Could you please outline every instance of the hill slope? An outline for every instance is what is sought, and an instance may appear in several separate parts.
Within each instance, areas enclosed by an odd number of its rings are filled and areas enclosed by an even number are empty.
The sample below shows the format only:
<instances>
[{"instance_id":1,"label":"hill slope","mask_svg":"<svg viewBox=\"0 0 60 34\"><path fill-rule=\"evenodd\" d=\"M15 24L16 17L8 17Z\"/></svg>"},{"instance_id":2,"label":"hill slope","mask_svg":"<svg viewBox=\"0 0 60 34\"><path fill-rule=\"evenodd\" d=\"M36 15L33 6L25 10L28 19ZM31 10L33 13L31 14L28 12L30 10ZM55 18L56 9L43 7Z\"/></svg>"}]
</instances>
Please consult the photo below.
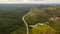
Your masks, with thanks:
<instances>
[{"instance_id":1,"label":"hill slope","mask_svg":"<svg viewBox=\"0 0 60 34\"><path fill-rule=\"evenodd\" d=\"M25 18L26 22L30 25L33 25L37 23L45 23L47 24L58 31L59 34L60 34L59 31L60 33L60 26L59 28L60 24L60 7L59 7L55 6L57 7L53 7L41 8L34 8L30 10L30 14L28 14ZM49 23L46 23L47 21Z\"/></svg>"}]
</instances>

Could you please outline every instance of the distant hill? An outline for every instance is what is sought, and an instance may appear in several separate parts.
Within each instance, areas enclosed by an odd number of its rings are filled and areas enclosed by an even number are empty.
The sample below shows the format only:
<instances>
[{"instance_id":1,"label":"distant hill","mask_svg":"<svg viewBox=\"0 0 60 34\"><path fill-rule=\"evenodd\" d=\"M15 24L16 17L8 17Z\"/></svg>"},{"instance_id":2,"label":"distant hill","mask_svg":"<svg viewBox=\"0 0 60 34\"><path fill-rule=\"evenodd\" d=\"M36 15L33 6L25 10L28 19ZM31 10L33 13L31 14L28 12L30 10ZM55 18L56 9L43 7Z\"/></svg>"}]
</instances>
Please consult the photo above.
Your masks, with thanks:
<instances>
[{"instance_id":1,"label":"distant hill","mask_svg":"<svg viewBox=\"0 0 60 34\"><path fill-rule=\"evenodd\" d=\"M59 6L59 4L0 4L0 8L13 8L18 7L27 8L38 7L43 7L54 6Z\"/></svg>"}]
</instances>

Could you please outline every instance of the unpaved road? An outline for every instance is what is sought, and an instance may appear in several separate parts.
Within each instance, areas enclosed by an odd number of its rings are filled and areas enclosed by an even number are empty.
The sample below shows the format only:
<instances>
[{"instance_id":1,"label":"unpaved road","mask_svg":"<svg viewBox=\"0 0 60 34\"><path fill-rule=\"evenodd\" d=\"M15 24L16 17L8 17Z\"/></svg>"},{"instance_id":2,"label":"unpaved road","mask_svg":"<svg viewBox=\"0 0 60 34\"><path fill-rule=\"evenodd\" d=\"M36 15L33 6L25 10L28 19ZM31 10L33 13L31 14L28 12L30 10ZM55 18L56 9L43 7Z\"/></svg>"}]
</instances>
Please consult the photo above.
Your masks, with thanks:
<instances>
[{"instance_id":1,"label":"unpaved road","mask_svg":"<svg viewBox=\"0 0 60 34\"><path fill-rule=\"evenodd\" d=\"M30 10L30 12L23 16L22 19L24 22L26 26L27 32L27 34L29 34L29 28L27 23L24 18L32 12Z\"/></svg>"}]
</instances>

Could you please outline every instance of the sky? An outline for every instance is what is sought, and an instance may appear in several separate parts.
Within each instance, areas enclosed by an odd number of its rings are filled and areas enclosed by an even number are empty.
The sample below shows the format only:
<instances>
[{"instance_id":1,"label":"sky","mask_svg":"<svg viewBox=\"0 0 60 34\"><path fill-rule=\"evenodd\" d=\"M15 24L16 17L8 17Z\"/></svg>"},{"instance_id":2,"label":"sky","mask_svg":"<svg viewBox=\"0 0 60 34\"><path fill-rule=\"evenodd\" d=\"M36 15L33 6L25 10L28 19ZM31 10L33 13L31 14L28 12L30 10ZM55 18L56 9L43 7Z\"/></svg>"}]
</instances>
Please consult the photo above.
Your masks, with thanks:
<instances>
[{"instance_id":1,"label":"sky","mask_svg":"<svg viewBox=\"0 0 60 34\"><path fill-rule=\"evenodd\" d=\"M60 0L0 0L0 4L6 4L4 3L11 4L9 3L15 4L17 4L20 3L18 4L23 3L21 4L27 3L32 4L30 3L35 4L60 4Z\"/></svg>"}]
</instances>

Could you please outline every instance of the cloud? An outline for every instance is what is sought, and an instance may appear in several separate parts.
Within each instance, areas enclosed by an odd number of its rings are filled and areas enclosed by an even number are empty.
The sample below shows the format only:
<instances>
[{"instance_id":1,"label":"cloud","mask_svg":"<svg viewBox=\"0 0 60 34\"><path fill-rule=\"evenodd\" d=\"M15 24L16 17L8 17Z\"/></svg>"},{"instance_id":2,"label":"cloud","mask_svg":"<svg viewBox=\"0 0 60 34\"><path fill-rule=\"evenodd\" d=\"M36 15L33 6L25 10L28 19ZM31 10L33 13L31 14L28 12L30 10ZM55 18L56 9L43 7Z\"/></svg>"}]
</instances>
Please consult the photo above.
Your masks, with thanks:
<instances>
[{"instance_id":1,"label":"cloud","mask_svg":"<svg viewBox=\"0 0 60 34\"><path fill-rule=\"evenodd\" d=\"M60 0L0 0L0 3L32 3L37 4L35 3L39 4L37 3L41 4L39 3L46 4L50 4L55 3L56 4L60 4Z\"/></svg>"}]
</instances>

